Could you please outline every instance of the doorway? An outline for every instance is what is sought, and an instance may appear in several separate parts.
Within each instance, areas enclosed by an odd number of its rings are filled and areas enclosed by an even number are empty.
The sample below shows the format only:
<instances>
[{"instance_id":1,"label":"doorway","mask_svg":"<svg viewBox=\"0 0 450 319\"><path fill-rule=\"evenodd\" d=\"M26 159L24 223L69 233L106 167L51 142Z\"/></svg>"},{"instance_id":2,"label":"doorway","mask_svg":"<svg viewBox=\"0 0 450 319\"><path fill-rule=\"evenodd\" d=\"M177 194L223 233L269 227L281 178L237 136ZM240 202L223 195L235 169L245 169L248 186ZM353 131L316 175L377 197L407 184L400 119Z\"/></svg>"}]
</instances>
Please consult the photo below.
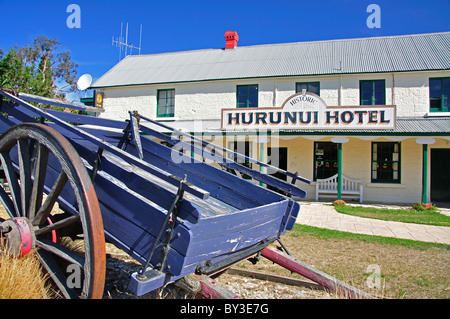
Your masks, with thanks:
<instances>
[{"instance_id":1,"label":"doorway","mask_svg":"<svg viewBox=\"0 0 450 319\"><path fill-rule=\"evenodd\" d=\"M268 147L267 151L268 157L268 164L279 168L283 170L287 171L287 164L288 160L287 153L287 148L285 147ZM272 173L269 171L268 173L278 178L286 181L287 180L287 176L278 172Z\"/></svg>"},{"instance_id":2,"label":"doorway","mask_svg":"<svg viewBox=\"0 0 450 319\"><path fill-rule=\"evenodd\" d=\"M431 184L430 197L432 202L450 202L450 149L431 149Z\"/></svg>"},{"instance_id":3,"label":"doorway","mask_svg":"<svg viewBox=\"0 0 450 319\"><path fill-rule=\"evenodd\" d=\"M338 155L337 144L332 142L314 142L314 182L318 179L325 179L330 177L338 173Z\"/></svg>"},{"instance_id":4,"label":"doorway","mask_svg":"<svg viewBox=\"0 0 450 319\"><path fill-rule=\"evenodd\" d=\"M287 153L287 148L283 147L269 147L267 148L268 160L268 164L281 169L287 171L287 164L288 160ZM285 181L287 180L287 176L284 174L277 172L272 172L268 168L268 173L273 176ZM284 194L284 192L268 185L267 188L283 194Z\"/></svg>"}]
</instances>

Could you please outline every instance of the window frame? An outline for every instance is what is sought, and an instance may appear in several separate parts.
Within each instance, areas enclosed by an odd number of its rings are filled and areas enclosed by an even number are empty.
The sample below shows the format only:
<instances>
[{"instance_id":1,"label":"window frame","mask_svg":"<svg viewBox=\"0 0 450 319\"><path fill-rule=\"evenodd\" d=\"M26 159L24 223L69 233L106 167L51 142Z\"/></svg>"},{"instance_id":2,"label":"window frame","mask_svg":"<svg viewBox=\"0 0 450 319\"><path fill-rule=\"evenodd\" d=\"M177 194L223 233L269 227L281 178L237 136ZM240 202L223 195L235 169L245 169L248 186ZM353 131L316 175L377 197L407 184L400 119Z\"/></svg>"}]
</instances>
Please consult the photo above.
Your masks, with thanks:
<instances>
[{"instance_id":1,"label":"window frame","mask_svg":"<svg viewBox=\"0 0 450 319\"><path fill-rule=\"evenodd\" d=\"M372 142L370 152L371 150L371 164L370 169L371 183L380 183L397 184L401 184L401 142ZM398 175L397 179L382 179L378 178L374 179L373 175L374 169L374 163L376 162L378 164L378 149L377 152L377 160L375 162L374 160L374 145L377 144L385 144L385 145L389 144L393 145L397 144L398 146L398 160L396 161L393 160L389 161L384 161L390 163L387 165L391 165L395 162L397 162L398 168Z\"/></svg>"},{"instance_id":2,"label":"window frame","mask_svg":"<svg viewBox=\"0 0 450 319\"><path fill-rule=\"evenodd\" d=\"M429 78L429 108L430 112L437 112L435 113L444 112L450 112L450 108L449 106L450 102L447 102L448 107L444 107L445 100L450 100L450 96L446 96L446 98L444 98L444 93L445 89L443 85L444 84L444 80L446 80L450 82L450 77L439 77L435 78ZM440 107L438 108L432 107L432 101L435 100L439 100L436 98L432 98L432 87L431 83L432 79L434 81L439 80L440 82L440 99L439 97L440 103Z\"/></svg>"},{"instance_id":3,"label":"window frame","mask_svg":"<svg viewBox=\"0 0 450 319\"><path fill-rule=\"evenodd\" d=\"M236 108L255 108L259 106L259 85L257 84L249 84L245 85L237 85L236 88ZM247 87L247 97L246 106L239 106L239 89L246 87ZM251 87L256 87L256 106L248 106L250 105L249 100L250 94L248 94L249 92L249 88Z\"/></svg>"},{"instance_id":4,"label":"window frame","mask_svg":"<svg viewBox=\"0 0 450 319\"><path fill-rule=\"evenodd\" d=\"M157 104L156 117L159 118L170 118L175 116L175 90L174 88L172 89L158 89L157 92ZM173 92L173 105L168 105L167 101L171 99L167 99L167 92L169 92L169 91ZM166 92L165 102L166 100L166 102L164 106L161 105L160 100L160 95L162 92ZM173 106L173 113L167 113L167 109L171 107ZM162 107L164 107L165 111L163 114L159 114Z\"/></svg>"},{"instance_id":5,"label":"window frame","mask_svg":"<svg viewBox=\"0 0 450 319\"><path fill-rule=\"evenodd\" d=\"M306 82L296 82L295 85L295 92L298 93L302 93L302 92L298 90L298 86L304 84L306 84L307 88L307 92L314 93L320 96L320 81L310 81ZM318 88L318 93L310 91L310 85L312 85L313 84L317 84Z\"/></svg>"},{"instance_id":6,"label":"window frame","mask_svg":"<svg viewBox=\"0 0 450 319\"><path fill-rule=\"evenodd\" d=\"M386 82L383 78L378 80L360 80L359 95L360 93L360 105L386 105ZM376 83L380 83L383 82L383 102L385 103L375 103L376 100L375 96L375 92L377 91L375 87ZM371 98L370 104L363 104L364 99L363 98L364 94L363 85L367 83L371 83L371 92L370 90L371 95L370 100Z\"/></svg>"}]
</instances>

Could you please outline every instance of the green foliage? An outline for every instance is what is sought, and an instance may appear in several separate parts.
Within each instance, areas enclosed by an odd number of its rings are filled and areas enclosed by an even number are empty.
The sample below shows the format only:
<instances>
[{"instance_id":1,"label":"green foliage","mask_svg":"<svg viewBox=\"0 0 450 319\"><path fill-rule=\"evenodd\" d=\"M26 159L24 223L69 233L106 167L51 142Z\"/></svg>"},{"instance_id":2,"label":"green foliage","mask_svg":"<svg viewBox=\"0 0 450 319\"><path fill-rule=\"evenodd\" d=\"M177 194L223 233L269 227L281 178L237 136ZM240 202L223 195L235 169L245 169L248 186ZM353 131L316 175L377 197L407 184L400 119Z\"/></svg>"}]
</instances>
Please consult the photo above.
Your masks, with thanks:
<instances>
[{"instance_id":1,"label":"green foliage","mask_svg":"<svg viewBox=\"0 0 450 319\"><path fill-rule=\"evenodd\" d=\"M437 210L436 206L429 203L424 203L418 202L412 205L412 209L419 212L427 212L425 211L432 212L436 212Z\"/></svg>"},{"instance_id":2,"label":"green foliage","mask_svg":"<svg viewBox=\"0 0 450 319\"><path fill-rule=\"evenodd\" d=\"M14 49L11 49L8 53L0 62L0 84L4 89L15 91L13 92L23 91L28 93L32 89L34 80L34 76L33 72L32 67L28 67L24 65L23 61L19 58Z\"/></svg>"},{"instance_id":3,"label":"green foliage","mask_svg":"<svg viewBox=\"0 0 450 319\"><path fill-rule=\"evenodd\" d=\"M47 97L58 97L55 91L57 82L67 86L69 92L75 90L75 83L78 65L71 60L70 51L62 51L62 44L55 39L50 39L45 36L40 36L34 40L33 44L10 49L6 56L0 49L0 87L14 92L22 92L34 94Z\"/></svg>"}]
</instances>

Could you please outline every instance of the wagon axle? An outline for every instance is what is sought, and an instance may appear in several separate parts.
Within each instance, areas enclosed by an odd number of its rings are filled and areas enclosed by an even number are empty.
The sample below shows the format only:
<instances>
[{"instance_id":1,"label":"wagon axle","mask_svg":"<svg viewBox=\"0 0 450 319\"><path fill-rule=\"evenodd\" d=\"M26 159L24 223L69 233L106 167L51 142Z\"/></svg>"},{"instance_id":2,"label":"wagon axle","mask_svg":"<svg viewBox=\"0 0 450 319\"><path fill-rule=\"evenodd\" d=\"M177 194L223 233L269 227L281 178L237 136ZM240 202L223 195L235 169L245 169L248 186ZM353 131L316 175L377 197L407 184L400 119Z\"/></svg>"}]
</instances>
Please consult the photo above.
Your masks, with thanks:
<instances>
[{"instance_id":1,"label":"wagon axle","mask_svg":"<svg viewBox=\"0 0 450 319\"><path fill-rule=\"evenodd\" d=\"M49 237L52 243L57 244L60 242L61 233L57 230L46 231L46 228L54 224L49 216L47 219L48 226L39 229L38 227L32 225L32 222L26 217L16 217L11 219L6 220L0 224L0 236L3 246L16 257L24 257L37 247L36 244L36 235L41 235L46 233L50 233Z\"/></svg>"},{"instance_id":2,"label":"wagon axle","mask_svg":"<svg viewBox=\"0 0 450 319\"><path fill-rule=\"evenodd\" d=\"M2 243L4 243L7 250L11 252L15 256L22 257L26 255L32 251L36 246L36 238L34 232L33 227L30 221L25 217L17 217L15 218L9 219L0 224L0 228L2 233Z\"/></svg>"}]
</instances>

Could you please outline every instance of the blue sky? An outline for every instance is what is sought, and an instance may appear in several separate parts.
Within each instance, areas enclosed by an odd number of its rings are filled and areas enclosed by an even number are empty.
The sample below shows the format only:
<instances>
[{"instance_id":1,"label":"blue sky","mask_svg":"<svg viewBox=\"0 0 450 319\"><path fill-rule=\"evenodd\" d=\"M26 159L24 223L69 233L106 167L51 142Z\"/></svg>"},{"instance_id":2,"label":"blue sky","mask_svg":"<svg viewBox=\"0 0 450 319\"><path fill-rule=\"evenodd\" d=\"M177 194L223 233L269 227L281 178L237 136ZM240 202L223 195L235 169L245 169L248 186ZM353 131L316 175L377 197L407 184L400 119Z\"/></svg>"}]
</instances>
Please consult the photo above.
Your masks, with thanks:
<instances>
[{"instance_id":1,"label":"blue sky","mask_svg":"<svg viewBox=\"0 0 450 319\"><path fill-rule=\"evenodd\" d=\"M0 0L0 11L2 15L0 22L0 48L7 52L13 45L23 45L32 42L35 37L42 35L55 37L71 51L73 60L79 64L78 75L90 73L95 81L119 61L119 49L112 45L112 37L120 35L121 23L129 23L129 42L139 44L139 27L143 26L142 53L146 54L212 48L223 48L225 44L224 35L226 30L237 31L239 35L239 46L276 43L409 34L450 31L450 0L419 1L415 0L322 0L314 1L286 0L241 0L209 1L197 0L185 1L177 0L160 1L117 0L87 1L83 0L57 1L41 0L27 1ZM368 28L366 21L369 15L366 11L368 4L378 4L381 10L381 28ZM81 10L81 28L68 28L66 21L71 13L66 12L69 4L77 4Z\"/></svg>"}]
</instances>

